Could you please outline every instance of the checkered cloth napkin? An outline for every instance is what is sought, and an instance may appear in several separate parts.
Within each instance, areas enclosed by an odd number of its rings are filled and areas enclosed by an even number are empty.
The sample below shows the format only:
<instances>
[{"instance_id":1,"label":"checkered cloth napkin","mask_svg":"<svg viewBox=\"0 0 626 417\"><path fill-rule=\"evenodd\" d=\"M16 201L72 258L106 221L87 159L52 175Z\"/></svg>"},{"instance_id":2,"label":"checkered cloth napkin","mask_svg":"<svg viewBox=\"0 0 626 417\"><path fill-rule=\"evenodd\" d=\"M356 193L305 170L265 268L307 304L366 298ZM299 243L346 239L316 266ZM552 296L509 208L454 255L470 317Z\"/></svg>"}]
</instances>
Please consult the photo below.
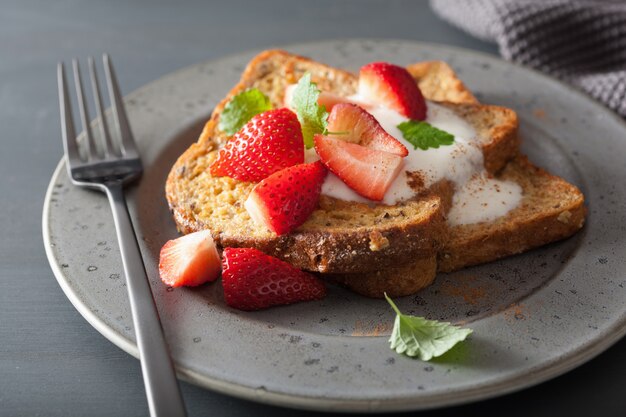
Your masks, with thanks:
<instances>
[{"instance_id":1,"label":"checkered cloth napkin","mask_svg":"<svg viewBox=\"0 0 626 417\"><path fill-rule=\"evenodd\" d=\"M431 7L440 17L474 36L484 40L497 42L501 55L506 59L546 72L580 88L626 118L626 0L430 0Z\"/></svg>"}]
</instances>

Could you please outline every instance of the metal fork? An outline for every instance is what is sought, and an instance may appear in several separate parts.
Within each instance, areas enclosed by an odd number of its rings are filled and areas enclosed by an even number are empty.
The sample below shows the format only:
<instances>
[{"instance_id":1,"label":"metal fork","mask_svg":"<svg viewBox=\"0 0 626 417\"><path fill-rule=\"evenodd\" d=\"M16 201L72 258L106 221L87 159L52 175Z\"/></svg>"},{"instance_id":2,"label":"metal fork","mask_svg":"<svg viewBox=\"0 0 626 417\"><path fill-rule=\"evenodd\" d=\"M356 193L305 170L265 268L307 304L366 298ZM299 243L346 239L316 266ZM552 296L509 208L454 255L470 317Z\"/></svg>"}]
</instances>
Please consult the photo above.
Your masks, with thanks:
<instances>
[{"instance_id":1,"label":"metal fork","mask_svg":"<svg viewBox=\"0 0 626 417\"><path fill-rule=\"evenodd\" d=\"M185 416L186 412L173 366L164 337L160 321L125 200L123 186L140 177L142 170L142 164L132 134L110 58L105 54L103 60L113 117L119 133L119 143L115 146L110 134L102 109L102 103L94 61L90 56L88 60L91 82L97 114L100 121L100 131L102 139L102 151L98 152L89 122L89 114L83 91L78 60L73 60L73 70L80 116L84 133L84 143L78 144L73 121L71 105L63 62L58 64L58 83L62 132L65 156L69 175L74 185L100 190L106 194L110 202L121 252L140 358L143 377L151 416ZM80 152L79 145L84 147L83 157Z\"/></svg>"}]
</instances>

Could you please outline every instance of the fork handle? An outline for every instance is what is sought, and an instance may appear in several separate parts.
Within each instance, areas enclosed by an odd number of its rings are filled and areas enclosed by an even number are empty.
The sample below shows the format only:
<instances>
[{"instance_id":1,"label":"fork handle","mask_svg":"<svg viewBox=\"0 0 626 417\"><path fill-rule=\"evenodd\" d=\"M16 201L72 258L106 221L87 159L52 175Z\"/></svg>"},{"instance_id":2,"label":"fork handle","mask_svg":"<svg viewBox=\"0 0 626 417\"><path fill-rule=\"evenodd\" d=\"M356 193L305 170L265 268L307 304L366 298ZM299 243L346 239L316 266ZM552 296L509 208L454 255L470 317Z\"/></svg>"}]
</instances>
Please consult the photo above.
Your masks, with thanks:
<instances>
[{"instance_id":1,"label":"fork handle","mask_svg":"<svg viewBox=\"0 0 626 417\"><path fill-rule=\"evenodd\" d=\"M150 286L126 203L122 181L108 182L105 186L113 214L119 245L121 252L140 359L141 366L151 417L187 416L171 358L166 343L154 299L151 292Z\"/></svg>"}]
</instances>

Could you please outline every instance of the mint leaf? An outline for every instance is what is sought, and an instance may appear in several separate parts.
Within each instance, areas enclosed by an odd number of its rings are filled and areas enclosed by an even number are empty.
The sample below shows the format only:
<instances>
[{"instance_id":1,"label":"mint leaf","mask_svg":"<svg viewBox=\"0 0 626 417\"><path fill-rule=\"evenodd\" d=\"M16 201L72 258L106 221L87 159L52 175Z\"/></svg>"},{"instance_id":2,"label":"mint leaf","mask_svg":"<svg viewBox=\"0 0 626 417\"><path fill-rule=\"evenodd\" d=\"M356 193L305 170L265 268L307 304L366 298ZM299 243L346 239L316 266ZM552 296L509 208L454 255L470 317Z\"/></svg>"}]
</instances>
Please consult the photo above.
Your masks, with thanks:
<instances>
[{"instance_id":1,"label":"mint leaf","mask_svg":"<svg viewBox=\"0 0 626 417\"><path fill-rule=\"evenodd\" d=\"M385 298L397 314L391 336L389 340L391 349L395 350L398 354L404 354L410 357L417 357L422 360L427 361L435 357L440 356L449 350L459 342L465 340L468 335L472 333L472 329L463 329L446 322L441 322L430 320L420 317L406 315L402 314L390 298L385 293Z\"/></svg>"},{"instance_id":2,"label":"mint leaf","mask_svg":"<svg viewBox=\"0 0 626 417\"><path fill-rule=\"evenodd\" d=\"M411 120L400 123L397 127L402 132L404 139L413 145L415 149L419 148L423 150L426 150L430 148L438 148L443 145L451 145L454 141L454 136L447 132L439 129L426 122L413 120Z\"/></svg>"},{"instance_id":3,"label":"mint leaf","mask_svg":"<svg viewBox=\"0 0 626 417\"><path fill-rule=\"evenodd\" d=\"M220 116L219 129L229 135L233 135L237 132L255 115L271 110L271 104L269 98L256 88L252 88L244 91L234 96L226 105Z\"/></svg>"},{"instance_id":4,"label":"mint leaf","mask_svg":"<svg viewBox=\"0 0 626 417\"><path fill-rule=\"evenodd\" d=\"M301 125L305 145L308 150L314 146L313 137L316 133L326 133L328 113L324 106L318 105L318 99L320 92L315 83L311 82L311 73L307 73L301 77L293 93L292 100L292 106L295 108L298 119Z\"/></svg>"}]
</instances>

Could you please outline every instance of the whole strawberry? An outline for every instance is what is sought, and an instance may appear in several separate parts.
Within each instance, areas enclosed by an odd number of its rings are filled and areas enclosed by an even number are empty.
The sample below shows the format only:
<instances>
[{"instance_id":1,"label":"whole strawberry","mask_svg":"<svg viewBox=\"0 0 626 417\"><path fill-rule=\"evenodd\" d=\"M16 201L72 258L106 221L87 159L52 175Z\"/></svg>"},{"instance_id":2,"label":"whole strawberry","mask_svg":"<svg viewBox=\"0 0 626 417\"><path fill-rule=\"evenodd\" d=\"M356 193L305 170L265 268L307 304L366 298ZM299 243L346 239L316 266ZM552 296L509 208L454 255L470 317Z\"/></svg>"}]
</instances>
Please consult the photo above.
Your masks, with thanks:
<instances>
[{"instance_id":1,"label":"whole strawberry","mask_svg":"<svg viewBox=\"0 0 626 417\"><path fill-rule=\"evenodd\" d=\"M300 270L285 262L252 248L224 248L222 262L222 281L226 303L230 306L242 310L258 310L277 305L284 305L304 301L320 299L326 295L326 289L323 283L316 277Z\"/></svg>"},{"instance_id":2,"label":"whole strawberry","mask_svg":"<svg viewBox=\"0 0 626 417\"><path fill-rule=\"evenodd\" d=\"M263 224L278 235L290 232L305 222L317 207L323 183L328 171L320 161L307 164L301 164L286 168L271 175L258 183L251 192L244 205L253 220L258 223Z\"/></svg>"},{"instance_id":3,"label":"whole strawberry","mask_svg":"<svg viewBox=\"0 0 626 417\"><path fill-rule=\"evenodd\" d=\"M210 173L214 176L227 176L241 181L258 182L275 172L287 167L302 163L304 159L304 143L300 124L295 113L288 109L282 108L255 115L219 152L217 158L210 167Z\"/></svg>"},{"instance_id":4,"label":"whole strawberry","mask_svg":"<svg viewBox=\"0 0 626 417\"><path fill-rule=\"evenodd\" d=\"M379 103L387 107L395 110L401 114L413 120L425 120L427 108L425 100L420 90L412 76L405 68L385 62L374 62L364 66L360 69L358 89L358 94L368 102Z\"/></svg>"}]
</instances>

